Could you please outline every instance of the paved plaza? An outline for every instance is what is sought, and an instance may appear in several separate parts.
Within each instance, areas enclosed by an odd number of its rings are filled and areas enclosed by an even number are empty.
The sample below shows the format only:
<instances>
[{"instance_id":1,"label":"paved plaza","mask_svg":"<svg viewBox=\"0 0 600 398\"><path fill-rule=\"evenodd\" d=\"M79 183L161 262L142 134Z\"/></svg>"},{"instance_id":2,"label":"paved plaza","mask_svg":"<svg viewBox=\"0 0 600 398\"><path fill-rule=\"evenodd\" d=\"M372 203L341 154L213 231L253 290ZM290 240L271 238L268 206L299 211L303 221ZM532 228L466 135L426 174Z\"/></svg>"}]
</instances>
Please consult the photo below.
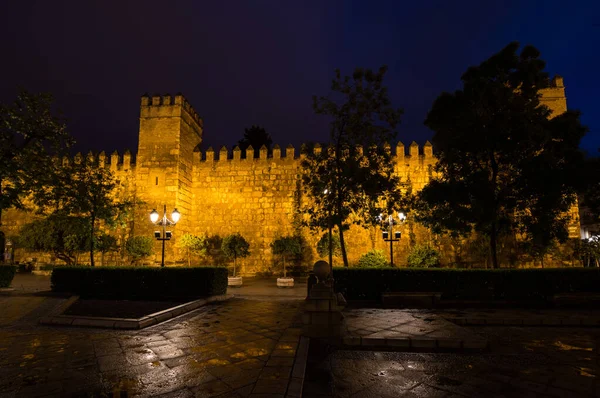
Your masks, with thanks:
<instances>
[{"instance_id":1,"label":"paved plaza","mask_svg":"<svg viewBox=\"0 0 600 398\"><path fill-rule=\"evenodd\" d=\"M37 308L10 325L0 328L0 396L34 397L39 396L136 396L158 396L172 393L176 396L213 396L236 397L274 393L283 395L290 387L290 381L301 330L296 322L300 302L276 302L235 299L199 310L145 330L133 332L123 332L94 329L54 328L37 325L37 318L62 299L46 298ZM1 297L0 305L14 298Z\"/></svg>"},{"instance_id":2,"label":"paved plaza","mask_svg":"<svg viewBox=\"0 0 600 398\"><path fill-rule=\"evenodd\" d=\"M517 327L480 327L472 329L490 341L492 347L489 351L476 354L452 353L416 353L337 350L329 353L311 352L304 387L304 398L323 397L387 398L398 397L560 397L600 397L600 361L597 348L600 341L600 330L593 328Z\"/></svg>"},{"instance_id":3,"label":"paved plaza","mask_svg":"<svg viewBox=\"0 0 600 398\"><path fill-rule=\"evenodd\" d=\"M48 293L50 278L31 275L16 275L13 291L0 294L0 397L76 396L111 397L151 396L178 397L298 397L302 387L302 370L297 365L306 339L302 339L300 318L307 285L299 282L294 289L277 289L274 280L245 278L245 287L228 291L236 297L224 302L208 306L140 331L118 331L88 328L49 327L37 324L39 319L68 299ZM600 397L600 360L597 349L600 341L600 329L596 327L564 327L542 326L545 319L597 319L597 311L543 310L403 310L350 308L344 311L348 338L365 342L372 347L324 346L312 339L303 389L304 397L480 397ZM456 325L466 318L495 320L491 324L503 319L523 325L527 319L535 319L536 326ZM453 340L485 343L485 350L476 352L463 350L466 346L456 346L454 352L442 349L439 342ZM381 347L374 343L394 341L437 341L434 345Z\"/></svg>"}]
</instances>

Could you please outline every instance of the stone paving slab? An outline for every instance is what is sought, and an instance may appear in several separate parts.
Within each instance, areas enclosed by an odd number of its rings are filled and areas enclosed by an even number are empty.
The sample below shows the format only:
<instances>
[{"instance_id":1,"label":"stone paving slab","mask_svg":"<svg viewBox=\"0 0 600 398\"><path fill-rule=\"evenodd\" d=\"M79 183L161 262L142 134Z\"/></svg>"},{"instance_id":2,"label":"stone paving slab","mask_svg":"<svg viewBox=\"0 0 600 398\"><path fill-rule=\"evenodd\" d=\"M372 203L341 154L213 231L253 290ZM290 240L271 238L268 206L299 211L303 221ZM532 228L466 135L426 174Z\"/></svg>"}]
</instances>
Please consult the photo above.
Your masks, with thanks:
<instances>
[{"instance_id":1,"label":"stone paving slab","mask_svg":"<svg viewBox=\"0 0 600 398\"><path fill-rule=\"evenodd\" d=\"M446 351L485 350L489 346L486 339L465 328L449 321L438 315L419 310L377 309L348 309L343 312L347 330L347 334L342 338L342 344L347 347L369 349L393 349L397 351Z\"/></svg>"},{"instance_id":2,"label":"stone paving slab","mask_svg":"<svg viewBox=\"0 0 600 398\"><path fill-rule=\"evenodd\" d=\"M490 309L486 310L478 309L470 309L466 310L433 310L430 312L458 325L467 326L537 326L554 327L558 326L571 327L600 327L600 311L596 310L581 310L573 309L569 310L559 309Z\"/></svg>"},{"instance_id":3,"label":"stone paving slab","mask_svg":"<svg viewBox=\"0 0 600 398\"><path fill-rule=\"evenodd\" d=\"M49 304L56 306L66 301L55 298L48 298L39 308L7 326L0 327L0 391L11 396L21 397L42 396L189 396L258 397L264 395L300 397L308 342L301 338L301 326L299 319L302 301L271 302L234 299L205 307L143 330L135 331L66 328L38 325L39 316L50 312Z\"/></svg>"}]
</instances>

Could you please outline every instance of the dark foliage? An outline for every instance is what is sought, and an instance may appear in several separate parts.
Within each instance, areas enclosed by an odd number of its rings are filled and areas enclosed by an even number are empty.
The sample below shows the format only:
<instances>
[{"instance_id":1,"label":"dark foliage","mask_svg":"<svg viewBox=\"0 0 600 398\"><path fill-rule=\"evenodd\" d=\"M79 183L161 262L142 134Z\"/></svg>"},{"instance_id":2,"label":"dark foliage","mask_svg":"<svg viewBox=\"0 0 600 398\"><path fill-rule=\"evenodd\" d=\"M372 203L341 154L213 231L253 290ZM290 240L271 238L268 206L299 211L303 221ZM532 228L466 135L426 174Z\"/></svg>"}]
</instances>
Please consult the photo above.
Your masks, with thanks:
<instances>
[{"instance_id":1,"label":"dark foliage","mask_svg":"<svg viewBox=\"0 0 600 398\"><path fill-rule=\"evenodd\" d=\"M518 55L519 43L513 43L478 66L469 68L462 76L463 88L453 93L443 93L436 99L424 123L435 132L433 142L438 160L436 167L437 176L419 193L418 218L435 232L449 232L455 234L467 234L473 231L489 237L491 261L497 269L497 242L500 235L520 233L529 242L533 251L542 255L557 241L564 241L568 236L566 227L569 220L566 213L575 202L575 193L580 183L579 172L583 158L577 146L587 129L579 123L579 112L568 111L551 119L551 111L540 103L539 89L548 88L549 80L538 50L530 46L525 47Z\"/></svg>"},{"instance_id":2,"label":"dark foliage","mask_svg":"<svg viewBox=\"0 0 600 398\"><path fill-rule=\"evenodd\" d=\"M174 268L142 267L58 267L53 270L51 280L52 290L56 292L67 292L89 298L140 299L150 299L154 300L180 298L191 298L225 294L227 287L227 269L215 267Z\"/></svg>"},{"instance_id":3,"label":"dark foliage","mask_svg":"<svg viewBox=\"0 0 600 398\"><path fill-rule=\"evenodd\" d=\"M22 90L13 104L8 105L0 104L0 224L2 211L12 207L20 209L26 208L24 199L30 194L45 185L53 170L53 157L64 155L72 143L72 138L67 134L64 119L57 115L53 107L53 97L48 94L33 94Z\"/></svg>"},{"instance_id":4,"label":"dark foliage","mask_svg":"<svg viewBox=\"0 0 600 398\"><path fill-rule=\"evenodd\" d=\"M394 174L389 145L396 136L396 129L403 111L392 106L383 79L387 69L384 65L377 71L357 68L351 76L342 76L338 69L332 82L330 95L326 97L313 97L313 108L315 113L328 116L331 120L330 127L329 146L323 148L318 144L303 149L305 157L301 163L302 173L302 189L310 200L301 209L308 217L307 225L316 232L337 226L342 257L345 267L348 263L344 234L351 224L372 225L377 215L387 208L397 205L400 197L399 180Z\"/></svg>"},{"instance_id":5,"label":"dark foliage","mask_svg":"<svg viewBox=\"0 0 600 398\"><path fill-rule=\"evenodd\" d=\"M8 265L0 265L0 288L5 288L10 287L10 285L13 279L16 272L17 268L16 266Z\"/></svg>"},{"instance_id":6,"label":"dark foliage","mask_svg":"<svg viewBox=\"0 0 600 398\"><path fill-rule=\"evenodd\" d=\"M263 145L265 146L269 154L271 153L272 139L269 133L267 133L265 129L259 126L254 125L249 128L246 128L243 138L239 141L238 140L238 145L242 152L241 155L242 158L246 158L246 150L250 145L253 149L253 153L252 157L256 158L259 157L259 152Z\"/></svg>"},{"instance_id":7,"label":"dark foliage","mask_svg":"<svg viewBox=\"0 0 600 398\"><path fill-rule=\"evenodd\" d=\"M442 292L442 299L491 300L543 301L558 293L577 292L600 292L600 269L580 268L538 269L463 270L451 269L396 269L392 268L376 269L354 269L334 268L334 278L337 291L342 292L347 300L381 300L381 294L387 292Z\"/></svg>"}]
</instances>

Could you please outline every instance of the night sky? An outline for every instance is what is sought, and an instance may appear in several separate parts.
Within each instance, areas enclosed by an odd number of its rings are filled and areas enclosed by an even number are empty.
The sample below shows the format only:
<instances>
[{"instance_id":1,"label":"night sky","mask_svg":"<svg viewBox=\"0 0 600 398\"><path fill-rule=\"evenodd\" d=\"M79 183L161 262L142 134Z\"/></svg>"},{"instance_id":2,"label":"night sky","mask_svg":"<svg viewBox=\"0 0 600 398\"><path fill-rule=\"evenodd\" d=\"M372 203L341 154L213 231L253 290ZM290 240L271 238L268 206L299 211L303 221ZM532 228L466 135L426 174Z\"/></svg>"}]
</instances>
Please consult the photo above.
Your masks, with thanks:
<instances>
[{"instance_id":1,"label":"night sky","mask_svg":"<svg viewBox=\"0 0 600 398\"><path fill-rule=\"evenodd\" d=\"M327 140L328 120L312 112L311 96L327 94L335 67L349 75L356 66L376 68L385 63L390 67L386 80L394 105L406 109L397 137L407 144L414 140L422 144L433 135L422 123L434 99L444 90L451 91L460 87L460 77L467 67L479 63L514 40L538 47L547 63L547 72L564 76L569 108L582 110L582 120L591 130L581 146L595 157L600 146L600 78L600 1L405 1L257 0L223 1L117 1L113 0L41 1L4 1L0 6L1 73L0 102L13 101L18 89L52 92L68 120L69 130L78 142L76 150L136 151L140 95L182 92L204 119L204 148L235 145L247 127L255 123L265 127L275 143L299 145L308 140Z\"/></svg>"}]
</instances>

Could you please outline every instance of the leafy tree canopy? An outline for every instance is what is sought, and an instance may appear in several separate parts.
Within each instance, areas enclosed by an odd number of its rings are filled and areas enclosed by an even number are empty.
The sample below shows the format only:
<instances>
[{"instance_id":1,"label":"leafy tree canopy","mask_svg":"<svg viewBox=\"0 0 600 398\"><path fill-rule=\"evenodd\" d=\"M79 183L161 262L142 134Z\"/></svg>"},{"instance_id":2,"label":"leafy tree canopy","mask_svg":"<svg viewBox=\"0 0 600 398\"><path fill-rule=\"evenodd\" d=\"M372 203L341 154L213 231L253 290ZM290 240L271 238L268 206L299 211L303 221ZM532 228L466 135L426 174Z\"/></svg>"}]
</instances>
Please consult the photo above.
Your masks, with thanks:
<instances>
[{"instance_id":1,"label":"leafy tree canopy","mask_svg":"<svg viewBox=\"0 0 600 398\"><path fill-rule=\"evenodd\" d=\"M383 251L374 249L362 255L359 259L357 266L359 268L382 268L389 267L390 264L383 253Z\"/></svg>"},{"instance_id":2,"label":"leafy tree canopy","mask_svg":"<svg viewBox=\"0 0 600 398\"><path fill-rule=\"evenodd\" d=\"M94 260L95 240L93 239L100 221L113 225L122 207L126 207L128 203L116 201L114 194L116 183L111 171L106 167L102 167L90 158L84 160L78 155L75 160L65 164L53 164L53 170L45 180L45 184L36 191L33 197L35 203L42 212L61 211L72 215L85 216L89 221L88 234L92 243L90 247L90 263L94 267Z\"/></svg>"},{"instance_id":3,"label":"leafy tree canopy","mask_svg":"<svg viewBox=\"0 0 600 398\"><path fill-rule=\"evenodd\" d=\"M305 150L305 157L301 164L303 189L310 200L302 209L307 216L306 224L314 230L324 230L330 225L337 226L344 265L348 266L344 233L352 223L362 225L374 223L376 215L383 211L382 207L393 208L400 201L399 180L394 174L389 145L396 136L395 130L403 110L393 108L383 81L387 68L382 66L377 72L357 67L352 76L343 77L338 69L331 87L332 93L327 97L313 97L313 106L315 113L330 116L330 145L324 149L315 143L315 151Z\"/></svg>"},{"instance_id":4,"label":"leafy tree canopy","mask_svg":"<svg viewBox=\"0 0 600 398\"><path fill-rule=\"evenodd\" d=\"M223 239L221 248L226 257L234 260L233 276L237 275L236 274L236 264L237 258L242 258L247 257L250 253L249 248L249 244L243 236L239 233L235 233L225 236Z\"/></svg>"},{"instance_id":5,"label":"leafy tree canopy","mask_svg":"<svg viewBox=\"0 0 600 398\"><path fill-rule=\"evenodd\" d=\"M542 247L548 247L554 239L566 239L566 212L574 202L578 180L573 177L581 166L582 156L577 146L587 129L579 123L579 112L569 111L560 115L551 115L550 109L540 104L540 90L549 86L549 80L538 50L530 46L524 47L518 55L519 43L512 43L479 65L468 69L462 76L463 88L453 93L443 93L436 99L424 123L435 132L433 142L438 160L436 167L437 176L420 192L419 219L437 232L446 231L458 234L466 234L473 230L489 237L493 267L498 267L496 248L498 237L502 234L519 232Z\"/></svg>"},{"instance_id":6,"label":"leafy tree canopy","mask_svg":"<svg viewBox=\"0 0 600 398\"><path fill-rule=\"evenodd\" d=\"M87 232L87 227L89 222L86 218L70 216L63 214L54 214L45 218L34 221L23 226L18 237L18 242L19 246L33 251L40 251L52 253L58 258L64 261L69 265L74 264L78 253L89 249L90 244Z\"/></svg>"},{"instance_id":7,"label":"leafy tree canopy","mask_svg":"<svg viewBox=\"0 0 600 398\"><path fill-rule=\"evenodd\" d=\"M179 238L178 242L178 246L186 250L188 259L188 266L191 266L191 254L197 255L204 256L208 254L209 246L208 237L204 235L199 236L187 233Z\"/></svg>"},{"instance_id":8,"label":"leafy tree canopy","mask_svg":"<svg viewBox=\"0 0 600 398\"><path fill-rule=\"evenodd\" d=\"M13 207L18 208L24 208L23 199L43 184L45 178L52 170L53 157L63 155L73 142L66 130L66 126L63 119L57 115L52 108L53 100L50 94L34 94L22 91L13 104L8 105L0 104L0 223L3 210Z\"/></svg>"},{"instance_id":9,"label":"leafy tree canopy","mask_svg":"<svg viewBox=\"0 0 600 398\"><path fill-rule=\"evenodd\" d=\"M246 128L244 135L242 139L238 141L238 145L242 152L242 158L245 158L245 152L247 148L251 145L254 150L254 158L258 157L260 148L264 145L270 153L272 145L272 139L269 133L262 127L253 124L250 128Z\"/></svg>"},{"instance_id":10,"label":"leafy tree canopy","mask_svg":"<svg viewBox=\"0 0 600 398\"><path fill-rule=\"evenodd\" d=\"M303 239L299 236L283 236L274 240L271 244L271 248L274 254L282 256L283 262L284 277L286 277L286 263L285 265L286 258L294 256L298 256L302 253L303 245Z\"/></svg>"},{"instance_id":11,"label":"leafy tree canopy","mask_svg":"<svg viewBox=\"0 0 600 398\"><path fill-rule=\"evenodd\" d=\"M317 252L320 257L324 257L328 256L329 252L329 237L328 233L324 233L320 239L317 244ZM335 257L341 254L339 236L332 234L332 253Z\"/></svg>"},{"instance_id":12,"label":"leafy tree canopy","mask_svg":"<svg viewBox=\"0 0 600 398\"><path fill-rule=\"evenodd\" d=\"M438 251L430 245L426 244L422 244L420 245L416 245L412 247L407 258L407 262L409 267L422 267L426 268L433 267L439 267L440 263L440 255Z\"/></svg>"},{"instance_id":13,"label":"leafy tree canopy","mask_svg":"<svg viewBox=\"0 0 600 398\"><path fill-rule=\"evenodd\" d=\"M126 249L127 253L131 256L134 262L136 262L143 258L151 255L153 250L153 246L154 242L152 238L147 236L134 236L129 238L126 242Z\"/></svg>"}]
</instances>

